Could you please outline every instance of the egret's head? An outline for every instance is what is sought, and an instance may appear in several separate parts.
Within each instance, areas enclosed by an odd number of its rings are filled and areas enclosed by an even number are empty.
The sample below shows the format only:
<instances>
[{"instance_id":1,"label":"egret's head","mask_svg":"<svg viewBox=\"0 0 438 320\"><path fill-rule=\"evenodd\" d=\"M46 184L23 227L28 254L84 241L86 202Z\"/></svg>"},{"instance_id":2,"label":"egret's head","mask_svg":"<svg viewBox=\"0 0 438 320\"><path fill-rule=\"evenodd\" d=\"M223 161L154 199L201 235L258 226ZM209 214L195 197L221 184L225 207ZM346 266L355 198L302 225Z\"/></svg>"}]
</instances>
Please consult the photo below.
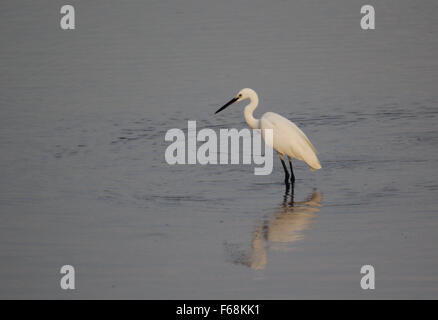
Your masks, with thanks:
<instances>
[{"instance_id":1,"label":"egret's head","mask_svg":"<svg viewBox=\"0 0 438 320\"><path fill-rule=\"evenodd\" d=\"M249 88L245 88L245 89L240 90L238 94L223 106L218 110L215 113L215 114L223 110L232 104L238 102L248 99L257 99L257 93L253 90Z\"/></svg>"},{"instance_id":2,"label":"egret's head","mask_svg":"<svg viewBox=\"0 0 438 320\"><path fill-rule=\"evenodd\" d=\"M246 99L252 99L257 96L256 92L252 89L248 88L243 88L245 89L240 90L238 94L237 95L238 99L236 102L242 101Z\"/></svg>"}]
</instances>

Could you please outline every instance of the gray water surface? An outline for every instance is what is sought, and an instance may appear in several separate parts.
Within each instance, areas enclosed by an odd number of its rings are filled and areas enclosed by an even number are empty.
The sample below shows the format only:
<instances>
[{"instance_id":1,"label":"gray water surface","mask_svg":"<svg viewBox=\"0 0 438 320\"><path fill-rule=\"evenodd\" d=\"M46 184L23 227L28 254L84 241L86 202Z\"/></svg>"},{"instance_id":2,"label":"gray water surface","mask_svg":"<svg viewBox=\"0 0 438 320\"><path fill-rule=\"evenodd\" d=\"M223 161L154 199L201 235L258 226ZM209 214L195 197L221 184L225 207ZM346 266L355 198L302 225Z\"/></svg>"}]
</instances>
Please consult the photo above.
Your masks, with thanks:
<instances>
[{"instance_id":1,"label":"gray water surface","mask_svg":"<svg viewBox=\"0 0 438 320\"><path fill-rule=\"evenodd\" d=\"M253 299L332 298L438 298L438 184L437 180L438 158L438 30L436 1L386 1L376 3L376 31L362 31L359 24L362 1L196 1L75 1L76 31L62 31L59 26L61 1L3 1L0 7L0 171L0 298L230 298ZM213 112L245 86L257 90L261 101L256 117L267 111L278 112L298 124L317 147L323 169L312 173L303 162L295 162L296 181L292 200L284 184L281 163L276 158L274 172L267 176L254 176L254 165L168 165L163 157L169 142L163 141L166 131L173 128L187 129L187 120L196 120L199 128L245 128L242 102L215 116ZM61 265L72 264L76 271L76 291L62 291L59 285ZM376 270L376 289L364 291L360 286L360 267L371 263Z\"/></svg>"}]
</instances>

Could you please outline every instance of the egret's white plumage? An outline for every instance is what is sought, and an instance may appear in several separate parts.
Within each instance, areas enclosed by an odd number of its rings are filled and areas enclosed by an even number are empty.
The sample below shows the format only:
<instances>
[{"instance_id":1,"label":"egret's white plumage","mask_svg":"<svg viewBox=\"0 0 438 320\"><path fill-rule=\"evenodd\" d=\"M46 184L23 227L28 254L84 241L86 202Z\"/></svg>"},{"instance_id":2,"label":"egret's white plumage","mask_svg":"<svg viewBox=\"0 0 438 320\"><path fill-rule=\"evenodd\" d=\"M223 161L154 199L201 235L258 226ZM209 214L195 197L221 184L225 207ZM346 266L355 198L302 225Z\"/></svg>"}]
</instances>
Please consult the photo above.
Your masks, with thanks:
<instances>
[{"instance_id":1,"label":"egret's white plumage","mask_svg":"<svg viewBox=\"0 0 438 320\"><path fill-rule=\"evenodd\" d=\"M294 158L301 160L307 163L312 171L320 169L321 165L317 157L317 151L304 132L300 129L292 122L279 114L271 112L266 113L259 119L254 118L253 113L257 107L259 100L256 92L248 87L240 91L237 96L216 112L216 113L224 109L232 103L244 100L249 99L250 103L244 108L244 116L248 126L254 129L262 129L262 135L264 139L264 129L273 129L273 149L277 151L282 161L284 160L283 156L286 155L289 159Z\"/></svg>"},{"instance_id":2,"label":"egret's white plumage","mask_svg":"<svg viewBox=\"0 0 438 320\"><path fill-rule=\"evenodd\" d=\"M260 129L273 129L273 148L279 153L306 162L312 170L316 170L322 168L316 155L317 151L305 134L294 123L280 115L272 112L267 112L260 118Z\"/></svg>"}]
</instances>

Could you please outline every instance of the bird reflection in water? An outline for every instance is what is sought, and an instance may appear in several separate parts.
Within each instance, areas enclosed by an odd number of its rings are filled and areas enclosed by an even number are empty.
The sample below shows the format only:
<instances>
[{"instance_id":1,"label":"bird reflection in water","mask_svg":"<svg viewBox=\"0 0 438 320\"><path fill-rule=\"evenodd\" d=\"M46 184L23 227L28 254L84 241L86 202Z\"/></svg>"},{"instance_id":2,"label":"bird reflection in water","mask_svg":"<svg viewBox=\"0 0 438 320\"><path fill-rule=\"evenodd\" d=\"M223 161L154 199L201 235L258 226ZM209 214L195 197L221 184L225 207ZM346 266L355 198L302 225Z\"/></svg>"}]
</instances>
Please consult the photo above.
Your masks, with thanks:
<instances>
[{"instance_id":1,"label":"bird reflection in water","mask_svg":"<svg viewBox=\"0 0 438 320\"><path fill-rule=\"evenodd\" d=\"M241 264L257 270L264 269L267 262L267 247L271 250L285 250L290 249L291 244L304 238L304 233L311 225L314 221L316 214L320 209L322 200L322 194L314 190L306 201L294 201L294 184L286 184L286 188L281 207L276 210L262 223L256 227L252 237L251 248L249 252L243 253L233 249L233 246L226 245L227 253L231 261L236 264Z\"/></svg>"}]
</instances>

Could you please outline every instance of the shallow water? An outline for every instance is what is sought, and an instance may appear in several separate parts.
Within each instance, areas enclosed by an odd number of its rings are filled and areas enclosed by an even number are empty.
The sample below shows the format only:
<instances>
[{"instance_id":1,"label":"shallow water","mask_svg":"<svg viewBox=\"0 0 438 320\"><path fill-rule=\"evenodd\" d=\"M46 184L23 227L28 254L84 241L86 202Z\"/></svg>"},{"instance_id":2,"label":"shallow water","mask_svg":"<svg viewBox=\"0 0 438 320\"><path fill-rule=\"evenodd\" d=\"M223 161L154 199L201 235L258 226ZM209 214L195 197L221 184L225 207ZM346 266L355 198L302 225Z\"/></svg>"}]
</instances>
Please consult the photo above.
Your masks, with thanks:
<instances>
[{"instance_id":1,"label":"shallow water","mask_svg":"<svg viewBox=\"0 0 438 320\"><path fill-rule=\"evenodd\" d=\"M376 30L365 32L359 28L361 1L238 1L228 2L186 1L182 4L163 1L110 1L76 2L77 30L63 32L58 26L60 1L21 2L7 1L0 11L0 137L2 178L0 184L0 298L281 298L438 298L437 226L438 110L438 44L436 16L438 5L433 1L386 1L376 6ZM282 166L276 158L274 172L268 176L254 176L252 165L191 165L169 166L164 159L166 131L171 128L187 128L187 120L196 120L199 128L245 128L241 104L213 117L213 112L243 87L255 88L262 100L256 116L266 111L278 112L297 123L318 148L323 169L312 174L303 163L295 162L296 181L292 199L283 182ZM68 263L76 268L76 290L65 292L59 288L59 268ZM376 269L376 289L365 291L360 288L360 268L369 263Z\"/></svg>"}]
</instances>

